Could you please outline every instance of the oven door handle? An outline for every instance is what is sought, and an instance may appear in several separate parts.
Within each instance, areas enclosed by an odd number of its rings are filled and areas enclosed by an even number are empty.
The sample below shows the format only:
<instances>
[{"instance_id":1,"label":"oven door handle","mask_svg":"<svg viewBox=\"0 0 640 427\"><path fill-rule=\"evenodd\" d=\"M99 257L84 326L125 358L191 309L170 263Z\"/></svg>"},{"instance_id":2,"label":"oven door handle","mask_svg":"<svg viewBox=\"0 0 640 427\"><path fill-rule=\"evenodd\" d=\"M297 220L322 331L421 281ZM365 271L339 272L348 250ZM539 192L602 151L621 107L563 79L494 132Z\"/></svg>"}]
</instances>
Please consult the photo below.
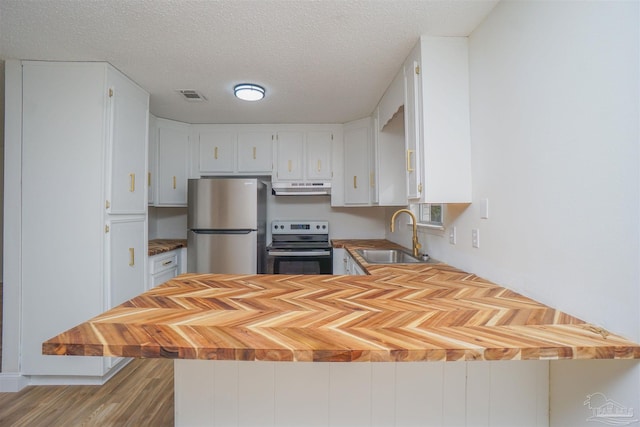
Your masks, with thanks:
<instances>
[{"instance_id":1,"label":"oven door handle","mask_svg":"<svg viewBox=\"0 0 640 427\"><path fill-rule=\"evenodd\" d=\"M268 253L269 256L298 256L303 257L324 256L330 256L332 251L287 251L269 250Z\"/></svg>"}]
</instances>

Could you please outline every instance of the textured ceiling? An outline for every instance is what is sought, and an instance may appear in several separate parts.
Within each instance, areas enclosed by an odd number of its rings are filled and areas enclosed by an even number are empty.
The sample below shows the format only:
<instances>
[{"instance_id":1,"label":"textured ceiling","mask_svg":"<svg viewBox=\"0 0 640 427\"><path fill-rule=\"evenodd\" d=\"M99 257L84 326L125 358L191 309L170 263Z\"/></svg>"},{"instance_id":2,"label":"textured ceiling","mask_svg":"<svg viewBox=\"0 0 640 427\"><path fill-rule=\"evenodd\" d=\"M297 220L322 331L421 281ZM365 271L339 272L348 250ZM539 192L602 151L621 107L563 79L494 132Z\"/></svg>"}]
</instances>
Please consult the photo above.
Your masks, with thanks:
<instances>
[{"instance_id":1,"label":"textured ceiling","mask_svg":"<svg viewBox=\"0 0 640 427\"><path fill-rule=\"evenodd\" d=\"M420 35L469 35L494 7L499 0L257 0L104 0L100 1L56 0L0 0L0 59L27 59L93 61L108 61L151 93L150 109L156 116L193 123L342 123L364 117L370 114ZM233 84L254 81L267 89L267 98L259 102L249 103L234 99L232 92ZM201 103L186 102L176 91L182 89L196 89L209 100Z\"/></svg>"}]
</instances>

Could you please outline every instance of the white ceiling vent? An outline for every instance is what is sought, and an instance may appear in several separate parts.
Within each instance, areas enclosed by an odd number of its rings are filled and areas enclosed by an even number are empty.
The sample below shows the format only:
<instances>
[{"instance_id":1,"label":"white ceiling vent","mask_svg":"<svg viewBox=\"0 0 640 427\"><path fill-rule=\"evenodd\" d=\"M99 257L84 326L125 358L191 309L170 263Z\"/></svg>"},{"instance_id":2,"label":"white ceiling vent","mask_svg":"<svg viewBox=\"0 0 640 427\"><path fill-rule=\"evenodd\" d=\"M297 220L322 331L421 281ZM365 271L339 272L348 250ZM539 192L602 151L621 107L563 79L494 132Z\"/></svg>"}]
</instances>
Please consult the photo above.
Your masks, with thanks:
<instances>
[{"instance_id":1,"label":"white ceiling vent","mask_svg":"<svg viewBox=\"0 0 640 427\"><path fill-rule=\"evenodd\" d=\"M187 101L194 102L199 102L206 101L206 99L202 94L197 91L193 90L178 90L178 91Z\"/></svg>"}]
</instances>

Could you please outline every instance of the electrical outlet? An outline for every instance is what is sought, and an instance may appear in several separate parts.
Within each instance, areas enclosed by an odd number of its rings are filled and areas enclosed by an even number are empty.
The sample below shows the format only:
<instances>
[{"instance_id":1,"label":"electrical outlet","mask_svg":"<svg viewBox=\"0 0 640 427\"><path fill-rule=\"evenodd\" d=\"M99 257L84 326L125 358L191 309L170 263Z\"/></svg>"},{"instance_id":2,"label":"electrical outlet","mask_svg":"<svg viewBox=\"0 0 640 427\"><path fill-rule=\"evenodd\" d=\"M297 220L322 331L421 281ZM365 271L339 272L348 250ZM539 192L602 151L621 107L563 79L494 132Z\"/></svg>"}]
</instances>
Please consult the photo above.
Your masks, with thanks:
<instances>
[{"instance_id":1,"label":"electrical outlet","mask_svg":"<svg viewBox=\"0 0 640 427\"><path fill-rule=\"evenodd\" d=\"M472 229L472 247L475 248L479 248L480 242L480 236L479 229Z\"/></svg>"},{"instance_id":2,"label":"electrical outlet","mask_svg":"<svg viewBox=\"0 0 640 427\"><path fill-rule=\"evenodd\" d=\"M455 245L456 243L456 228L455 226L451 226L449 230L449 242L451 245Z\"/></svg>"}]
</instances>

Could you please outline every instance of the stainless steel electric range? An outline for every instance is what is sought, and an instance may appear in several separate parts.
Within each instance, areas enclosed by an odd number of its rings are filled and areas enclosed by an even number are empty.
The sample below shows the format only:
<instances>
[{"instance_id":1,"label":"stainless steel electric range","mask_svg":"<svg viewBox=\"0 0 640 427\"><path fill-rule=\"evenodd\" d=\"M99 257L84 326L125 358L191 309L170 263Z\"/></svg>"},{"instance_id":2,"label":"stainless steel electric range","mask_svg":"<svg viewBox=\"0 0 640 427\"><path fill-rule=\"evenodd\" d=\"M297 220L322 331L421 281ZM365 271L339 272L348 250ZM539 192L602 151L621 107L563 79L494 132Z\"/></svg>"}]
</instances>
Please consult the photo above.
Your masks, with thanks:
<instances>
[{"instance_id":1,"label":"stainless steel electric range","mask_svg":"<svg viewBox=\"0 0 640 427\"><path fill-rule=\"evenodd\" d=\"M272 274L333 274L333 253L331 244L329 240L329 221L289 221L273 220L271 226L272 242L267 248L267 273Z\"/></svg>"}]
</instances>

